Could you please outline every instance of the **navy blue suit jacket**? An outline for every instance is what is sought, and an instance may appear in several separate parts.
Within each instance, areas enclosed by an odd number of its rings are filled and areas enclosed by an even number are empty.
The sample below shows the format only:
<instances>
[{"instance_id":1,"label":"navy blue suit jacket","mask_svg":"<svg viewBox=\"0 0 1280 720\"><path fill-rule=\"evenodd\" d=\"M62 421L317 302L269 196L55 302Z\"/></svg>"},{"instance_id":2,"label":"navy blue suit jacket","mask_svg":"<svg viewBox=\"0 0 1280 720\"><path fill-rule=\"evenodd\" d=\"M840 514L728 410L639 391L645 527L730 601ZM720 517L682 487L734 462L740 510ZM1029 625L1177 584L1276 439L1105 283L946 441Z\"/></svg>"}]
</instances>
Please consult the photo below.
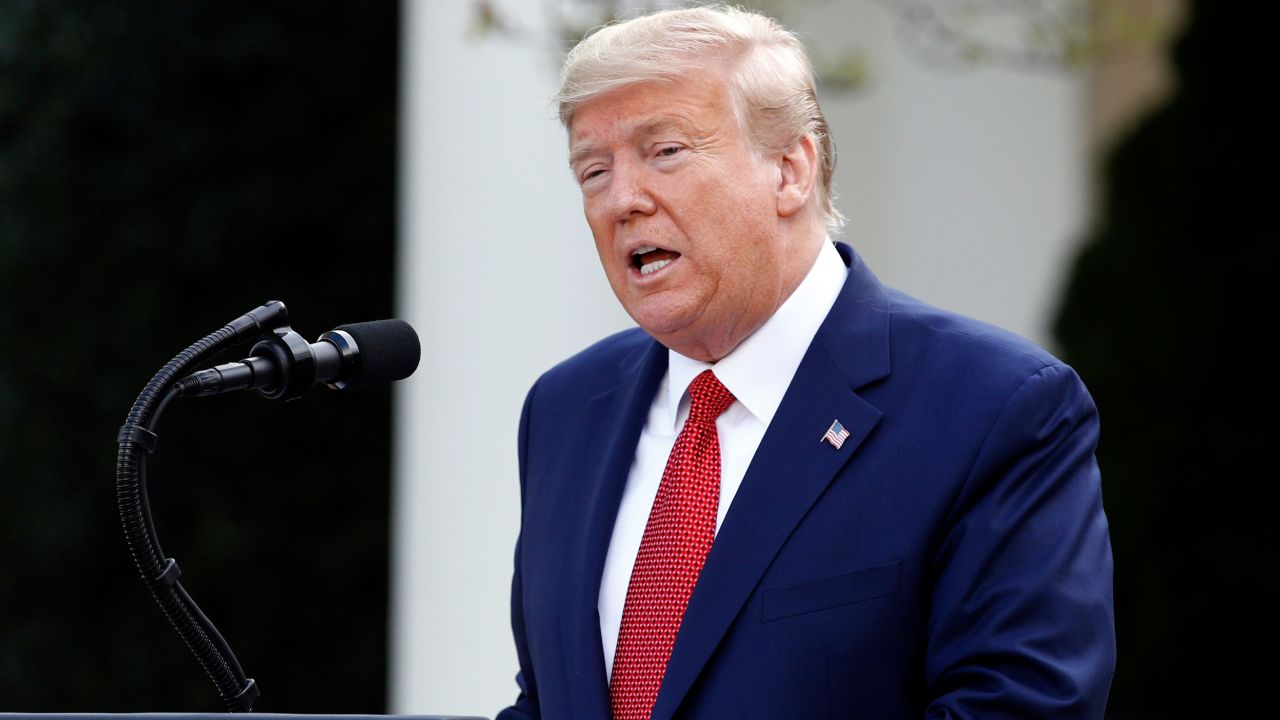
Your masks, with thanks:
<instances>
[{"instance_id":1,"label":"navy blue suit jacket","mask_svg":"<svg viewBox=\"0 0 1280 720\"><path fill-rule=\"evenodd\" d=\"M882 285L848 246L838 246L851 271L838 299L808 349L723 522L687 608L652 718L1101 718L1115 660L1110 546L1094 452L1099 430L1095 407L1075 372L1044 351L1010 333L941 311ZM536 382L525 403L519 432L522 514L513 581L512 621L520 665L520 697L498 718L609 718L610 711L597 608L603 565L616 513L646 414L666 367L667 350L638 329L610 337L552 369ZM835 418L852 434L840 450L818 440Z\"/></svg>"}]
</instances>

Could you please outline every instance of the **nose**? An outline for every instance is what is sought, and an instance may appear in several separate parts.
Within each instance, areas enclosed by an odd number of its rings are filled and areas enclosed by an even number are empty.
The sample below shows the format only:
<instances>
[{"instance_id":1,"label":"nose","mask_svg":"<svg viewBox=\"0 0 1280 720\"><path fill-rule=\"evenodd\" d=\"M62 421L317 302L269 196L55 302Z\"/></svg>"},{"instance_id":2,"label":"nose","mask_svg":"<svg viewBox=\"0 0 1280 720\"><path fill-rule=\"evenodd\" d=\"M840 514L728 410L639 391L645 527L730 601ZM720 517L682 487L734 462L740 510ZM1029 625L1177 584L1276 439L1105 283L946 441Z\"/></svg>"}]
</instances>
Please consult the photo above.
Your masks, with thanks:
<instances>
[{"instance_id":1,"label":"nose","mask_svg":"<svg viewBox=\"0 0 1280 720\"><path fill-rule=\"evenodd\" d=\"M656 203L648 188L644 168L635 162L616 162L612 169L608 193L608 210L616 222L624 222L638 215L650 215L655 212Z\"/></svg>"}]
</instances>

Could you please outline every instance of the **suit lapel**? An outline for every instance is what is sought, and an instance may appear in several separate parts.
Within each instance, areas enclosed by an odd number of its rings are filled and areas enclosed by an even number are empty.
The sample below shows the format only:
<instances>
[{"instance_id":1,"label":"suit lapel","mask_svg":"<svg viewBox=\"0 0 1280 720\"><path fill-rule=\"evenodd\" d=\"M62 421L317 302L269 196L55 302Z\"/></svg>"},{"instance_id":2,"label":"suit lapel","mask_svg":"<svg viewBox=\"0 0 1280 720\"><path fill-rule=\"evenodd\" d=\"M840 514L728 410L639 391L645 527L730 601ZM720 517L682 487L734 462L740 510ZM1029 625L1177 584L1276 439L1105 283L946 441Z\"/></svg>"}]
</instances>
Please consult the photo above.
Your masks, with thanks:
<instances>
[{"instance_id":1,"label":"suit lapel","mask_svg":"<svg viewBox=\"0 0 1280 720\"><path fill-rule=\"evenodd\" d=\"M670 719L784 543L843 466L851 459L881 417L881 412L858 396L853 390L888 374L888 315L882 287L848 246L837 246L851 267L844 288L805 356L760 445L718 533L685 614L652 716L653 720ZM836 418L851 434L839 450L818 441Z\"/></svg>"},{"instance_id":2,"label":"suit lapel","mask_svg":"<svg viewBox=\"0 0 1280 720\"><path fill-rule=\"evenodd\" d=\"M585 444L577 484L585 494L585 538L577 552L583 553L573 565L577 571L565 595L572 605L567 615L568 655L565 663L573 699L580 717L610 717L611 712L599 624L598 599L604 564L621 498L650 405L667 367L667 350L653 340L621 363L618 386L592 399L585 421L588 436L599 441Z\"/></svg>"}]
</instances>

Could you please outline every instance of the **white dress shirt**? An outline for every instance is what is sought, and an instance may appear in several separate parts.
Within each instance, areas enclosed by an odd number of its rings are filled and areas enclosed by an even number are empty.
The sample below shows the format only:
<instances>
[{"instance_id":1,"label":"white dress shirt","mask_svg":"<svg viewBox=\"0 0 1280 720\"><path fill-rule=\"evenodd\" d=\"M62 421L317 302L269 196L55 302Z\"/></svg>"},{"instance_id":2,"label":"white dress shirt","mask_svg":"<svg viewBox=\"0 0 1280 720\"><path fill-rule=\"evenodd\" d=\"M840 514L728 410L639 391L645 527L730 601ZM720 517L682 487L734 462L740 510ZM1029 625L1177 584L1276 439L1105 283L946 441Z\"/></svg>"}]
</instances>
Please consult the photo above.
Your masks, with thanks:
<instances>
[{"instance_id":1,"label":"white dress shirt","mask_svg":"<svg viewBox=\"0 0 1280 720\"><path fill-rule=\"evenodd\" d=\"M717 533L767 428L807 350L843 285L848 271L833 244L825 241L811 269L798 287L765 324L717 363L699 362L669 350L669 367L656 393L637 446L608 549L598 601L601 635L607 675L611 678L612 666L629 580L647 522L669 454L689 414L688 384L701 372L710 368L737 400L717 419L716 426L721 452L721 483L716 525Z\"/></svg>"}]
</instances>

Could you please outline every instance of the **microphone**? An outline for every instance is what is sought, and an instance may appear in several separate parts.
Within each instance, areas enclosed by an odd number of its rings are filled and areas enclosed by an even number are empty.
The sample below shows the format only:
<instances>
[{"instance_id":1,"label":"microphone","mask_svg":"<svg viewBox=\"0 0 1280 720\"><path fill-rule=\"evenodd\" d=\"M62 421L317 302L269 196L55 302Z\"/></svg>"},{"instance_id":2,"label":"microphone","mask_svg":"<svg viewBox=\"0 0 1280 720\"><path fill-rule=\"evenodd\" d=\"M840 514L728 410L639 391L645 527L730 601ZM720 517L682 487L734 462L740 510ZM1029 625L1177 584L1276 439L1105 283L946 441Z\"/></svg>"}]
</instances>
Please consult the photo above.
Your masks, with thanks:
<instances>
[{"instance_id":1,"label":"microphone","mask_svg":"<svg viewBox=\"0 0 1280 720\"><path fill-rule=\"evenodd\" d=\"M390 319L344 325L322 334L315 343L309 343L300 335L287 326L273 329L268 337L253 346L250 357L238 362L224 364L189 375L178 382L179 394L190 397L210 396L243 389L255 389L266 398L290 400L300 397L319 382L339 390L350 390L385 384L408 377L416 370L420 357L420 344L417 334L409 324L400 320Z\"/></svg>"}]
</instances>

